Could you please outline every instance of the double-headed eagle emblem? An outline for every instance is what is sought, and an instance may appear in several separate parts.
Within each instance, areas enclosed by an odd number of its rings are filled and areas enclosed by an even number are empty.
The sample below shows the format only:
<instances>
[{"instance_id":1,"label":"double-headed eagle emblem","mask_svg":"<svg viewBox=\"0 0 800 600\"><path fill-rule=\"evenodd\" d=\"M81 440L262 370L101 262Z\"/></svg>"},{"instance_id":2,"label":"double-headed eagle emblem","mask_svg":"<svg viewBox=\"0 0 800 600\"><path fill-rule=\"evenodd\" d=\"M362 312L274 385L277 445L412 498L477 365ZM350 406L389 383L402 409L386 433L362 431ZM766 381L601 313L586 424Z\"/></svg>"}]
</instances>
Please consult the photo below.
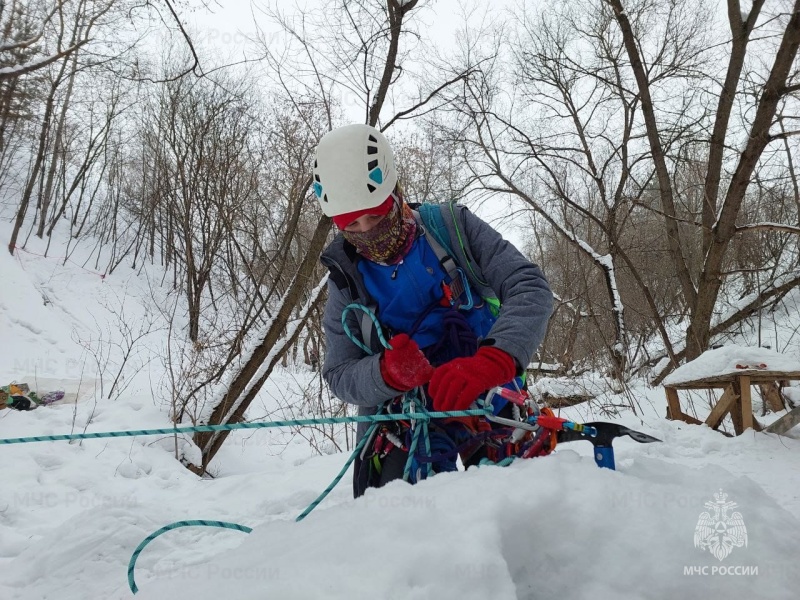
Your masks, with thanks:
<instances>
[{"instance_id":1,"label":"double-headed eagle emblem","mask_svg":"<svg viewBox=\"0 0 800 600\"><path fill-rule=\"evenodd\" d=\"M699 518L694 532L694 545L704 550L708 549L720 562L731 553L734 547L747 546L748 538L741 512L732 512L729 516L728 511L737 507L736 503L727 501L728 495L721 490L714 497L716 501L707 501L704 506L712 512L702 512Z\"/></svg>"}]
</instances>

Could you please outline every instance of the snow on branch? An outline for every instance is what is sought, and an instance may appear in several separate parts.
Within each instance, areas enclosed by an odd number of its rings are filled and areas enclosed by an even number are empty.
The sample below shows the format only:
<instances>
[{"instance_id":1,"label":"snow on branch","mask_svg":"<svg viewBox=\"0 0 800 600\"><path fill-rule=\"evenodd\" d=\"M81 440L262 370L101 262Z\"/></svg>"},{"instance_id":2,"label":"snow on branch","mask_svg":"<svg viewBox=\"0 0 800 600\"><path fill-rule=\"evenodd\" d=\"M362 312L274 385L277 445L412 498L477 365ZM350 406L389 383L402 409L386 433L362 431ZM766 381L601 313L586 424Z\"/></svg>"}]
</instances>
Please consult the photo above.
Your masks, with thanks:
<instances>
[{"instance_id":1,"label":"snow on branch","mask_svg":"<svg viewBox=\"0 0 800 600\"><path fill-rule=\"evenodd\" d=\"M617 338L614 348L615 353L621 356L624 352L626 337L627 337L624 316L624 308L617 284L615 268L611 254L599 255L591 245L579 238L571 231L566 228L561 229L567 237L580 248L599 266L603 269L606 279L608 291L611 299L613 313L617 330Z\"/></svg>"},{"instance_id":2,"label":"snow on branch","mask_svg":"<svg viewBox=\"0 0 800 600\"><path fill-rule=\"evenodd\" d=\"M555 301L560 305L566 306L570 311L576 315L584 318L588 318L593 316L590 312L582 311L577 307L575 306L573 301L566 299L562 298L557 292L553 292L553 296Z\"/></svg>"},{"instance_id":3,"label":"snow on branch","mask_svg":"<svg viewBox=\"0 0 800 600\"><path fill-rule=\"evenodd\" d=\"M749 224L736 227L736 232L767 230L778 231L788 233L800 234L800 227L788 225L780 223L764 222L762 223Z\"/></svg>"},{"instance_id":4,"label":"snow on branch","mask_svg":"<svg viewBox=\"0 0 800 600\"><path fill-rule=\"evenodd\" d=\"M0 68L0 81L7 79L18 77L22 75L36 71L70 54L90 41L89 39L84 39L70 47L55 54L22 64L8 67Z\"/></svg>"},{"instance_id":5,"label":"snow on branch","mask_svg":"<svg viewBox=\"0 0 800 600\"><path fill-rule=\"evenodd\" d=\"M38 31L26 39L20 40L0 46L0 52L9 52L15 50L28 48L29 47L40 40L44 33L46 25L50 22L55 13L63 7L64 2L63 0L59 2L56 2L49 12L44 18Z\"/></svg>"}]
</instances>

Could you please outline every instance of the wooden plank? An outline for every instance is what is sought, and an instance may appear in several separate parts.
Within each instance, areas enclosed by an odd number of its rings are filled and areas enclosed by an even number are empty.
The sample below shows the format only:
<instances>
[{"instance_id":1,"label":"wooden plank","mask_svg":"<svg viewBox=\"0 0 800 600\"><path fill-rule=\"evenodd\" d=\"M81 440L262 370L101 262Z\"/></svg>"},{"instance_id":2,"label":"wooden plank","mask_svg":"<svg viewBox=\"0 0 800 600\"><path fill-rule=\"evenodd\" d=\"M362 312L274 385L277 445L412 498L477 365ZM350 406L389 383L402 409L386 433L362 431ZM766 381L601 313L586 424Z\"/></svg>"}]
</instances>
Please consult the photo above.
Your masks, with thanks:
<instances>
[{"instance_id":1,"label":"wooden plank","mask_svg":"<svg viewBox=\"0 0 800 600\"><path fill-rule=\"evenodd\" d=\"M714 387L731 382L742 375L749 375L753 380L762 381L795 380L800 380L800 371L779 371L752 369L747 369L723 374L710 376L694 380L677 383L671 383L670 386L679 389L698 389L706 387Z\"/></svg>"},{"instance_id":2,"label":"wooden plank","mask_svg":"<svg viewBox=\"0 0 800 600\"><path fill-rule=\"evenodd\" d=\"M744 430L742 422L742 417L741 404L738 396L734 406L732 406L730 414L734 429L734 433L737 437L742 434Z\"/></svg>"},{"instance_id":3,"label":"wooden plank","mask_svg":"<svg viewBox=\"0 0 800 600\"><path fill-rule=\"evenodd\" d=\"M734 390L733 385L729 385L725 390L722 396L713 408L705 422L709 426L714 429L717 429L724 416L731 410L733 405L737 400L738 396Z\"/></svg>"},{"instance_id":4,"label":"wooden plank","mask_svg":"<svg viewBox=\"0 0 800 600\"><path fill-rule=\"evenodd\" d=\"M671 384L670 387L681 390L693 390L725 388L735 379L731 377L730 381L721 381L713 383L707 382L692 382L677 384Z\"/></svg>"},{"instance_id":5,"label":"wooden plank","mask_svg":"<svg viewBox=\"0 0 800 600\"><path fill-rule=\"evenodd\" d=\"M769 406L770 409L774 412L780 412L784 410L784 406L780 389L774 380L773 382L763 383L759 383L759 388L764 400Z\"/></svg>"},{"instance_id":6,"label":"wooden plank","mask_svg":"<svg viewBox=\"0 0 800 600\"><path fill-rule=\"evenodd\" d=\"M690 424L699 425L703 425L704 423L698 419L690 415L683 413L682 416L682 420L687 423Z\"/></svg>"},{"instance_id":7,"label":"wooden plank","mask_svg":"<svg viewBox=\"0 0 800 600\"><path fill-rule=\"evenodd\" d=\"M737 436L742 434L744 430L742 423L742 413L740 395L740 387L738 379L733 385L735 392L737 392L737 399L731 407L730 415L734 430L734 434Z\"/></svg>"},{"instance_id":8,"label":"wooden plank","mask_svg":"<svg viewBox=\"0 0 800 600\"><path fill-rule=\"evenodd\" d=\"M795 408L764 429L765 432L774 433L781 435L786 433L795 426L800 425L800 406Z\"/></svg>"},{"instance_id":9,"label":"wooden plank","mask_svg":"<svg viewBox=\"0 0 800 600\"><path fill-rule=\"evenodd\" d=\"M683 414L680 406L680 402L677 390L671 387L665 386L665 391L667 399L667 418L674 420L684 420L681 418Z\"/></svg>"},{"instance_id":10,"label":"wooden plank","mask_svg":"<svg viewBox=\"0 0 800 600\"><path fill-rule=\"evenodd\" d=\"M750 375L751 379L751 384L758 383L768 383L785 381L798 380L795 378L788 380L784 379L778 376L773 376L761 374L754 374Z\"/></svg>"},{"instance_id":11,"label":"wooden plank","mask_svg":"<svg viewBox=\"0 0 800 600\"><path fill-rule=\"evenodd\" d=\"M746 375L739 376L740 399L737 404L740 408L741 414L742 431L753 428L753 417L751 391L751 381L750 377Z\"/></svg>"}]
</instances>

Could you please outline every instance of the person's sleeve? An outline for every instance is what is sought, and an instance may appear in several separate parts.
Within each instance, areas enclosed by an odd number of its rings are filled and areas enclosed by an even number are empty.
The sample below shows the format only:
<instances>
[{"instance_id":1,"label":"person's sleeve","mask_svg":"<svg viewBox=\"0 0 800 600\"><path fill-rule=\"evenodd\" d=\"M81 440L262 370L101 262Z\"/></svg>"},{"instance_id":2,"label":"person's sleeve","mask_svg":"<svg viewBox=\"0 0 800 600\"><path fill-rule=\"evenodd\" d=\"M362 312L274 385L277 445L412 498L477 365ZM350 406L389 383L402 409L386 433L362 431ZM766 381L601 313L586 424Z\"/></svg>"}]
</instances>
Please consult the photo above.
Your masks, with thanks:
<instances>
[{"instance_id":1,"label":"person's sleeve","mask_svg":"<svg viewBox=\"0 0 800 600\"><path fill-rule=\"evenodd\" d=\"M326 343L326 353L322 373L323 377L336 397L345 402L361 406L376 406L402 393L388 386L381 376L379 362L380 354L369 356L348 338L341 321L342 312L348 303L343 293L336 285L329 281L328 286L328 297L323 317L323 325ZM347 322L351 333L361 340L360 324L355 317L359 311L351 311Z\"/></svg>"},{"instance_id":2,"label":"person's sleeve","mask_svg":"<svg viewBox=\"0 0 800 600\"><path fill-rule=\"evenodd\" d=\"M553 311L553 295L542 271L493 228L465 208L461 207L461 220L473 256L490 288L495 291L502 304L499 316L482 345L493 345L513 356L521 373L526 369L534 353L544 339L549 319Z\"/></svg>"}]
</instances>

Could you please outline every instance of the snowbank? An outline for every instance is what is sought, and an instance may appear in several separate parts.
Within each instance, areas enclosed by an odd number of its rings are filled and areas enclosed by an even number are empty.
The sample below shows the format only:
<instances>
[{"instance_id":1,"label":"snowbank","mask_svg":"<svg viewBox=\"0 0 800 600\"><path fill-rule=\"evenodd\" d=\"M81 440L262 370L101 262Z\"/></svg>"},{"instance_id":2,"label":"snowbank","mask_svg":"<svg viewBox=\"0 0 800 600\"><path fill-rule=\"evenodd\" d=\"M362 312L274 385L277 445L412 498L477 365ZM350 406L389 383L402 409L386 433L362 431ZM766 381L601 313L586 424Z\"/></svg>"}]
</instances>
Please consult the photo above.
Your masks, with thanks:
<instances>
[{"instance_id":1,"label":"snowbank","mask_svg":"<svg viewBox=\"0 0 800 600\"><path fill-rule=\"evenodd\" d=\"M359 500L316 512L299 524L284 520L260 526L235 550L183 568L162 569L156 579L140 585L142 600L176 597L213 600L235 593L236 599L362 599L385 598L409 599L560 598L795 598L800 572L796 559L800 548L800 522L750 480L714 466L691 469L644 457L621 473L597 468L590 458L565 450L550 458L520 462L507 469L485 467L469 473L441 475L414 488L398 481ZM747 547L735 548L722 562L694 544L695 526L721 488L738 507L748 531Z\"/></svg>"}]
</instances>

